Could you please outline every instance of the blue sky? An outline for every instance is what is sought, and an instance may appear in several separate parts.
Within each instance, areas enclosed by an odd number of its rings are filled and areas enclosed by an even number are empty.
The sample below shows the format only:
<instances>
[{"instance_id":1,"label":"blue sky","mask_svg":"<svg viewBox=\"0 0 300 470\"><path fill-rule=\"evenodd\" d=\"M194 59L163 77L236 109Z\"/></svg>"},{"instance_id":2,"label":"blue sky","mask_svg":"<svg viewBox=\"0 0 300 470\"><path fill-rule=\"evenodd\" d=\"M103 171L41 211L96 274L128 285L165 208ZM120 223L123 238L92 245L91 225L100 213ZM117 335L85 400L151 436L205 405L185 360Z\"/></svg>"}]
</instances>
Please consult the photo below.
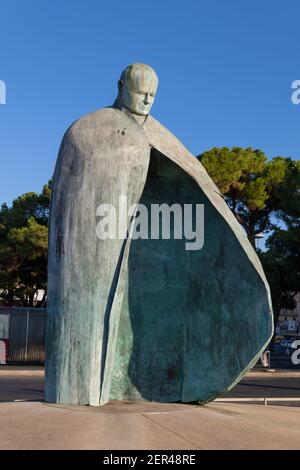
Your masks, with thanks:
<instances>
[{"instance_id":1,"label":"blue sky","mask_svg":"<svg viewBox=\"0 0 300 470\"><path fill-rule=\"evenodd\" d=\"M281 0L153 0L146 2L135 0L0 0L0 79L5 81L7 89L7 103L0 106L0 202L11 202L16 196L29 191L39 191L52 175L61 138L67 127L81 115L113 103L116 93L116 84L122 70L132 62L147 62L156 69L161 83L151 113L176 134L195 155L214 146L237 146L261 148L270 157L281 155L300 159L300 107L291 103L291 83L300 78L300 2L296 0L285 1Z\"/></svg>"}]
</instances>

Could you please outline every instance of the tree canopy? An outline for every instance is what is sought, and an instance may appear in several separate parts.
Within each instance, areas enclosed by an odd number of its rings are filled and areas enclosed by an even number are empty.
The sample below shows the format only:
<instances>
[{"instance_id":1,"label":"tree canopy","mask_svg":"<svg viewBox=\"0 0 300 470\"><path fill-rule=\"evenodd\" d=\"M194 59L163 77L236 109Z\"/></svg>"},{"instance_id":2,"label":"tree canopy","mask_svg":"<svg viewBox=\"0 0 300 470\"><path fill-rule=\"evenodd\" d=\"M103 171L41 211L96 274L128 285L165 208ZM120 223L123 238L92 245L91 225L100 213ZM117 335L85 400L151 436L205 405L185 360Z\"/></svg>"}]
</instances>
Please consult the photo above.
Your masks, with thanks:
<instances>
[{"instance_id":1,"label":"tree canopy","mask_svg":"<svg viewBox=\"0 0 300 470\"><path fill-rule=\"evenodd\" d=\"M238 220L244 227L250 241L255 249L255 237L262 232L269 235L266 241L266 251L258 250L271 290L275 322L282 308L291 309L295 307L295 295L300 289L300 162L284 157L275 157L269 161L261 150L222 147L224 148L214 148L202 154L198 157L212 178L224 195L226 201Z\"/></svg>"},{"instance_id":2,"label":"tree canopy","mask_svg":"<svg viewBox=\"0 0 300 470\"><path fill-rule=\"evenodd\" d=\"M14 200L11 207L6 204L2 204L0 212L0 280L1 296L5 304L12 305L15 300L23 306L33 306L38 305L37 298L37 293L40 289L46 292L47 274L48 222L50 197L51 191L51 180L43 189L40 195L30 191ZM39 303L43 304L43 300Z\"/></svg>"},{"instance_id":3,"label":"tree canopy","mask_svg":"<svg viewBox=\"0 0 300 470\"><path fill-rule=\"evenodd\" d=\"M259 254L267 277L271 288L273 307L275 318L278 318L281 308L291 309L295 308L295 295L299 292L300 280L300 225L295 226L291 226L286 230L278 229L270 236L266 243L268 250Z\"/></svg>"},{"instance_id":4,"label":"tree canopy","mask_svg":"<svg viewBox=\"0 0 300 470\"><path fill-rule=\"evenodd\" d=\"M300 186L299 182L300 176L300 162L284 157L278 157L268 160L266 156L261 150L249 148L245 149L237 147L230 148L225 147L221 148L214 148L201 154L198 158L204 166L211 177L224 195L226 201L238 220L244 227L251 243L255 248L255 238L257 234L273 230L286 212L291 211L295 204L300 205L300 196L297 190Z\"/></svg>"}]
</instances>

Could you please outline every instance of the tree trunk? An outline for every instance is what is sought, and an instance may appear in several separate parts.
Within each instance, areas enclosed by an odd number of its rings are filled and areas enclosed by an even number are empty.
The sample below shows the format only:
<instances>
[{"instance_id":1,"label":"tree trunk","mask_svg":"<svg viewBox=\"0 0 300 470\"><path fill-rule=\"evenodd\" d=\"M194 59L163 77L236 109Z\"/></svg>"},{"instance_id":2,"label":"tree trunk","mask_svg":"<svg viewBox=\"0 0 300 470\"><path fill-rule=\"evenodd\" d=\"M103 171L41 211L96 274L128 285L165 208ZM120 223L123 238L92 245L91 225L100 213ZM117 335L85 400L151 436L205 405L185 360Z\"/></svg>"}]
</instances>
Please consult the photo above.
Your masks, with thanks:
<instances>
[{"instance_id":1,"label":"tree trunk","mask_svg":"<svg viewBox=\"0 0 300 470\"><path fill-rule=\"evenodd\" d=\"M34 295L32 292L30 295L29 293L28 300L29 300L28 305L30 307L34 307Z\"/></svg>"},{"instance_id":2,"label":"tree trunk","mask_svg":"<svg viewBox=\"0 0 300 470\"><path fill-rule=\"evenodd\" d=\"M13 289L9 290L11 289L8 290L7 299L8 303L10 307L13 307L14 297L14 291Z\"/></svg>"},{"instance_id":3,"label":"tree trunk","mask_svg":"<svg viewBox=\"0 0 300 470\"><path fill-rule=\"evenodd\" d=\"M248 227L248 233L247 231L248 237L248 238L250 242L255 250L256 252L255 235L255 222L254 218L250 215Z\"/></svg>"}]
</instances>

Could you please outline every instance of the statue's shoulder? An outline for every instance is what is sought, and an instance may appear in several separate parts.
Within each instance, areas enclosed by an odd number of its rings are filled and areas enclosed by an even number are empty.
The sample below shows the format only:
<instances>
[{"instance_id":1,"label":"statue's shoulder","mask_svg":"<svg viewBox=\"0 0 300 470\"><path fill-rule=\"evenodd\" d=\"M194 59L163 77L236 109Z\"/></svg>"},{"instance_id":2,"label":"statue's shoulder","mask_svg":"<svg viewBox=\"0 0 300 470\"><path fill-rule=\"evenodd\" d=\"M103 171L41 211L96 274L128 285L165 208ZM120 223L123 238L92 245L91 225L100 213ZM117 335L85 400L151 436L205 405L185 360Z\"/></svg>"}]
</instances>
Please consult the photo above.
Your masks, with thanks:
<instances>
[{"instance_id":1,"label":"statue's shoulder","mask_svg":"<svg viewBox=\"0 0 300 470\"><path fill-rule=\"evenodd\" d=\"M158 150L162 149L162 153L168 154L169 153L176 154L183 157L191 159L196 160L189 150L185 147L181 141L168 129L151 115L149 115L144 125L144 129L146 133L151 146L158 149Z\"/></svg>"},{"instance_id":2,"label":"statue's shoulder","mask_svg":"<svg viewBox=\"0 0 300 470\"><path fill-rule=\"evenodd\" d=\"M74 138L78 134L82 135L82 132L89 130L95 129L101 127L101 128L112 125L116 121L118 121L120 111L112 107L106 107L84 115L73 123L67 130L66 134L71 134Z\"/></svg>"},{"instance_id":3,"label":"statue's shoulder","mask_svg":"<svg viewBox=\"0 0 300 470\"><path fill-rule=\"evenodd\" d=\"M148 115L148 116L144 125L144 127L145 131L149 134L154 133L164 134L165 136L169 136L170 139L174 139L178 140L172 132L166 127L151 115Z\"/></svg>"},{"instance_id":4,"label":"statue's shoulder","mask_svg":"<svg viewBox=\"0 0 300 470\"><path fill-rule=\"evenodd\" d=\"M206 186L222 197L223 197L220 191L209 176L206 170L199 160L185 147L181 141L164 126L152 116L148 116L144 128L147 137L151 146L169 158L187 172L190 176L198 178L202 187Z\"/></svg>"}]
</instances>

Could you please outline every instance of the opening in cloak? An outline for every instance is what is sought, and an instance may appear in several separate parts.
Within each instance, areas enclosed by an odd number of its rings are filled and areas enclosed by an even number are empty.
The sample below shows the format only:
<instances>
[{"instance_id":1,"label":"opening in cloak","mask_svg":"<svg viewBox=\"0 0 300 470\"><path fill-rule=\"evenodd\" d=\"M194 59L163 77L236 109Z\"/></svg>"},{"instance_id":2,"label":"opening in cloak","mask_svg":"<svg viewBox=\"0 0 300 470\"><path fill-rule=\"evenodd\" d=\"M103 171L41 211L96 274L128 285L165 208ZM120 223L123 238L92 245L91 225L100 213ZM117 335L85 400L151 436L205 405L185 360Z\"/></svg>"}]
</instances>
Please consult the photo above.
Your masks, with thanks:
<instances>
[{"instance_id":1,"label":"opening in cloak","mask_svg":"<svg viewBox=\"0 0 300 470\"><path fill-rule=\"evenodd\" d=\"M151 204L204 204L204 247L197 251L185 250L187 239L137 239L131 241L128 257L124 294L115 335L115 345L111 364L109 394L109 400L142 399L164 402L209 400L231 385L259 352L265 341L265 333L270 327L269 307L264 284L230 228L191 177L164 155L153 149L146 183L140 202L151 212ZM149 217L149 231L151 222Z\"/></svg>"}]
</instances>

